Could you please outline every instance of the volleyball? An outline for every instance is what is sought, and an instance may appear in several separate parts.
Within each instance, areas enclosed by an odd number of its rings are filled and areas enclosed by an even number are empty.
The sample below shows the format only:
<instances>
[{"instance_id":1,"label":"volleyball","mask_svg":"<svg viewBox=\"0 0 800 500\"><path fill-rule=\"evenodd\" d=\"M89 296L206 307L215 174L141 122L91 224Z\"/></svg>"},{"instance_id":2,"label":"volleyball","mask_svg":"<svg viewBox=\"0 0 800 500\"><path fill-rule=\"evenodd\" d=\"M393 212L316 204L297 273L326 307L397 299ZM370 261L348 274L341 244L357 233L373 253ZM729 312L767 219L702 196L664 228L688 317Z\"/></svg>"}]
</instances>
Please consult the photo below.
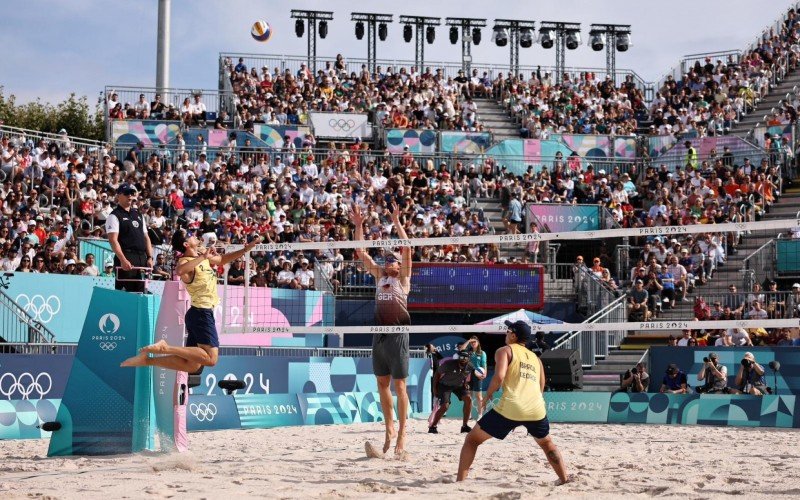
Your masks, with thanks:
<instances>
[{"instance_id":1,"label":"volleyball","mask_svg":"<svg viewBox=\"0 0 800 500\"><path fill-rule=\"evenodd\" d=\"M252 25L251 30L251 35L256 41L263 42L267 42L270 38L272 34L272 30L270 25L266 21L262 20L258 20Z\"/></svg>"},{"instance_id":2,"label":"volleyball","mask_svg":"<svg viewBox=\"0 0 800 500\"><path fill-rule=\"evenodd\" d=\"M483 368L479 368L481 367L474 369L474 374L480 379L484 379L486 376L486 370Z\"/></svg>"}]
</instances>

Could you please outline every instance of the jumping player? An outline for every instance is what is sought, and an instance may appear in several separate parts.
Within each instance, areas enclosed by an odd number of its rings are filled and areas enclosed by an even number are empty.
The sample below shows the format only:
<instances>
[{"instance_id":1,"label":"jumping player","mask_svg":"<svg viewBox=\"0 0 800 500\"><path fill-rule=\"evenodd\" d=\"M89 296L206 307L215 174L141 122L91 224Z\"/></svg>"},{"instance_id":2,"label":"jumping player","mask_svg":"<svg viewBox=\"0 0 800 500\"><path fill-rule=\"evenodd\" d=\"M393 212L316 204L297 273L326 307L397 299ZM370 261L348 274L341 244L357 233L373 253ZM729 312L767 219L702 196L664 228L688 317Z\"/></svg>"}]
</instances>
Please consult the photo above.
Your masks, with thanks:
<instances>
[{"instance_id":1,"label":"jumping player","mask_svg":"<svg viewBox=\"0 0 800 500\"><path fill-rule=\"evenodd\" d=\"M142 348L139 354L124 361L121 367L156 366L192 374L200 372L204 366L214 366L218 359L219 341L214 318L213 311L219 300L217 289L217 277L213 267L227 264L245 254L261 241L261 236L257 237L243 248L237 251L220 255L212 248L204 248L196 236L188 234L184 228L174 233L171 244L174 250L183 254L178 261L176 273L184 283L191 299L191 306L185 316L187 338L185 347L171 346L163 340ZM150 354L164 355L150 358Z\"/></svg>"},{"instance_id":2,"label":"jumping player","mask_svg":"<svg viewBox=\"0 0 800 500\"><path fill-rule=\"evenodd\" d=\"M521 425L525 427L545 453L547 459L559 478L557 484L563 484L568 481L566 469L563 459L558 449L549 436L549 422L547 418L545 402L542 394L545 384L545 375L541 360L524 346L531 336L530 325L522 321L511 322L506 320L507 330L505 341L507 345L497 350L495 357L495 372L487 391L487 401L491 401L495 392L502 386L502 395L500 401L478 421L466 438L460 454L457 478L458 482L466 479L476 453L478 446L490 438L504 439L512 430Z\"/></svg>"},{"instance_id":3,"label":"jumping player","mask_svg":"<svg viewBox=\"0 0 800 500\"><path fill-rule=\"evenodd\" d=\"M396 437L395 454L402 457L404 453L406 420L409 404L406 382L409 372L409 333L380 333L374 335L372 348L373 368L379 391L381 406L385 421L385 440L383 448L384 454L390 449L392 440ZM410 325L410 317L407 307L407 297L410 291L410 279L412 267L410 247L402 247L400 256L393 254L388 255L383 266L379 266L364 248L357 250L357 254L369 273L373 275L377 283L375 299L375 325ZM363 218L360 207L354 205L352 210L356 241L364 241ZM408 239L399 217L399 209L395 202L391 204L391 219L397 235L402 239ZM399 428L395 433L393 417L393 402L390 385L393 378L397 401ZM368 456L380 456L368 441L366 445Z\"/></svg>"}]
</instances>

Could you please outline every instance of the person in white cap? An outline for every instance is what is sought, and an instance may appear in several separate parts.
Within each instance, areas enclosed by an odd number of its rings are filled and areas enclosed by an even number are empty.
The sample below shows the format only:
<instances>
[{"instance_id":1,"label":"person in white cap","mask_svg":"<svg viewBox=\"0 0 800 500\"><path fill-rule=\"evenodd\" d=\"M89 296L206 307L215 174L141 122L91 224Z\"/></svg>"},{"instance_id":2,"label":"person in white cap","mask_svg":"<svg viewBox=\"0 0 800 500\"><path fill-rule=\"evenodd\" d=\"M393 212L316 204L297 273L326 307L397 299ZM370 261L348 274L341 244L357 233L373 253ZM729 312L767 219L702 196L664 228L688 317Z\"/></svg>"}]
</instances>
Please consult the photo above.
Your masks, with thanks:
<instances>
[{"instance_id":1,"label":"person in white cap","mask_svg":"<svg viewBox=\"0 0 800 500\"><path fill-rule=\"evenodd\" d=\"M300 261L300 267L295 273L295 278L298 282L301 288L305 290L314 290L314 271L309 268L310 264L308 259L302 258Z\"/></svg>"}]
</instances>

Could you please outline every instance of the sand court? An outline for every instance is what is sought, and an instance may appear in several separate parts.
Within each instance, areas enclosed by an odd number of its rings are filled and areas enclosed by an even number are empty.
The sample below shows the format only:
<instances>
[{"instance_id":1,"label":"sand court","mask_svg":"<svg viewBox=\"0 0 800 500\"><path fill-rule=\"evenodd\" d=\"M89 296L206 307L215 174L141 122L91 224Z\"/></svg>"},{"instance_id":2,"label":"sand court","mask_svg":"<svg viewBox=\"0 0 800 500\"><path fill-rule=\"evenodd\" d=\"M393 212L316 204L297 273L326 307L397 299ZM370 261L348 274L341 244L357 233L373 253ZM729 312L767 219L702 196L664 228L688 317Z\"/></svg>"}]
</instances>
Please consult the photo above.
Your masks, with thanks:
<instances>
[{"instance_id":1,"label":"sand court","mask_svg":"<svg viewBox=\"0 0 800 500\"><path fill-rule=\"evenodd\" d=\"M618 498L622 497L717 498L743 494L751 498L798 497L800 488L795 472L800 459L797 430L689 426L552 424L552 436L561 449L573 481L565 486L553 487L556 477L532 439L519 428L504 441L491 440L480 448L468 481L455 483L458 455L465 435L459 433L460 421L444 420L437 435L426 434L426 421L411 420L407 448L410 454L406 460L387 459L367 459L364 454L364 441L382 442L383 429L380 423L328 426L220 431L190 434L191 451L183 454L146 453L105 457L46 458L48 440L0 441L0 498L55 498L295 498L459 498Z\"/></svg>"}]
</instances>

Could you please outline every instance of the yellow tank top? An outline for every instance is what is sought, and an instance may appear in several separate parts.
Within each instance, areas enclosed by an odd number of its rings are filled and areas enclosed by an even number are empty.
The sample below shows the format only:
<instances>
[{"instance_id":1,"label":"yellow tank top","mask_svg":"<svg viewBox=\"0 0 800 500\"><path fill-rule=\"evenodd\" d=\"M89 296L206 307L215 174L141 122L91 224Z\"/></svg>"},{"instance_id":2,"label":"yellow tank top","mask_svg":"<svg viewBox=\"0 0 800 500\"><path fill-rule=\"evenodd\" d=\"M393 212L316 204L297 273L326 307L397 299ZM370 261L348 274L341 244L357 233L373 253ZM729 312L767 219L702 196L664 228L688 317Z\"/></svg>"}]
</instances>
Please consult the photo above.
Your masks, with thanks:
<instances>
[{"instance_id":1,"label":"yellow tank top","mask_svg":"<svg viewBox=\"0 0 800 500\"><path fill-rule=\"evenodd\" d=\"M511 420L518 421L533 421L540 420L546 417L546 408L540 385L541 370L539 360L535 354L520 344L511 344L512 358L502 385L502 395L500 401L494 408L501 415Z\"/></svg>"},{"instance_id":2,"label":"yellow tank top","mask_svg":"<svg viewBox=\"0 0 800 500\"><path fill-rule=\"evenodd\" d=\"M217 276L209 261L205 258L195 267L192 281L189 283L184 282L191 299L191 305L196 308L209 309L213 309L219 302L219 296L217 290ZM184 262L191 261L195 257L184 257L179 260L179 265Z\"/></svg>"}]
</instances>

